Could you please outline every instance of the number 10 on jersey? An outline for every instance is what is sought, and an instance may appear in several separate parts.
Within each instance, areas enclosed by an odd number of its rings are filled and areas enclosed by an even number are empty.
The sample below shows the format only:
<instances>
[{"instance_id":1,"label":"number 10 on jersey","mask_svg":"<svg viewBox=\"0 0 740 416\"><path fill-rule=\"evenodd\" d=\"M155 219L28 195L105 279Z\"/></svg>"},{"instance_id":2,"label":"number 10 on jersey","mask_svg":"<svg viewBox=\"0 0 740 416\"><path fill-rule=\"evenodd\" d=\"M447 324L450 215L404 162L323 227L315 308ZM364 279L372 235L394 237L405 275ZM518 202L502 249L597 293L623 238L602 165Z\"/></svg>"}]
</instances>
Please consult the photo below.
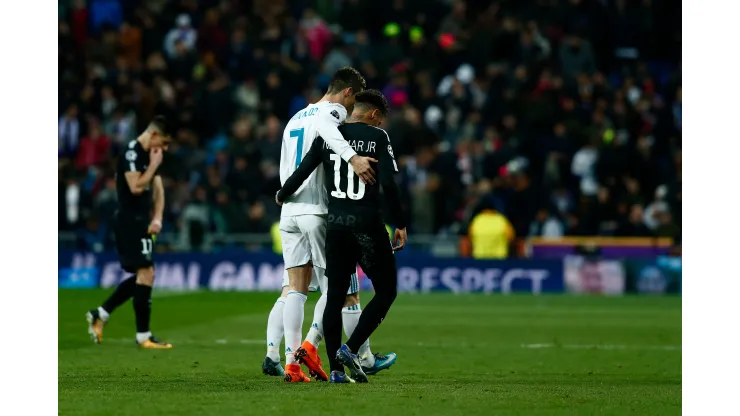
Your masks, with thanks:
<instances>
[{"instance_id":1,"label":"number 10 on jersey","mask_svg":"<svg viewBox=\"0 0 740 416\"><path fill-rule=\"evenodd\" d=\"M347 188L346 193L341 190L341 173L340 168L343 161L338 154L332 153L329 158L334 162L334 185L335 189L330 193L332 197L343 199L348 197L353 200L357 200L362 199L365 193L365 185L357 176L352 168L347 165ZM354 188L355 178L358 178L358 188L356 194Z\"/></svg>"}]
</instances>

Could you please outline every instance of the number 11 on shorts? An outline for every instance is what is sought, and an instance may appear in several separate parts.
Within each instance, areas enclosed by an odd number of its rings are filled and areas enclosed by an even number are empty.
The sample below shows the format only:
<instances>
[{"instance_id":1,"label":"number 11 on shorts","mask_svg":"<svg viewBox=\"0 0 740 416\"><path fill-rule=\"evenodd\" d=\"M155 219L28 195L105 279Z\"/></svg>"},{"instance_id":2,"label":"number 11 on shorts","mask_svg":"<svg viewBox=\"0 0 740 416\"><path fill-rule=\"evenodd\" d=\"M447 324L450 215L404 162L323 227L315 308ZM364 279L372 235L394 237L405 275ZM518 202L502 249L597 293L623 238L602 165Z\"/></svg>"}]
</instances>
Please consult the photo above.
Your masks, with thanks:
<instances>
[{"instance_id":1,"label":"number 11 on shorts","mask_svg":"<svg viewBox=\"0 0 740 416\"><path fill-rule=\"evenodd\" d=\"M143 238L141 239L142 247L142 254L147 255L151 255L153 246L153 242L152 239L148 238Z\"/></svg>"}]
</instances>

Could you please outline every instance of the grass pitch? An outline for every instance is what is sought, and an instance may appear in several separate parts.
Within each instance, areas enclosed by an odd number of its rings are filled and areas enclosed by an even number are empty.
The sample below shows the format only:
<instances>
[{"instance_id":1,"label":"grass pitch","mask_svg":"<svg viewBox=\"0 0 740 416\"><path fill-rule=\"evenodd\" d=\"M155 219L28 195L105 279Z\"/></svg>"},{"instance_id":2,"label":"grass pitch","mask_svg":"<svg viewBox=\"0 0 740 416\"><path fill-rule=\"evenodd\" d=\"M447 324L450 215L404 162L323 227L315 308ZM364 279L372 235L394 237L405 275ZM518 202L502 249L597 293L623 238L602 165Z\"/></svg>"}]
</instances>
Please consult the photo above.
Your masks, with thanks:
<instances>
[{"instance_id":1,"label":"grass pitch","mask_svg":"<svg viewBox=\"0 0 740 416\"><path fill-rule=\"evenodd\" d=\"M388 316L370 340L374 352L396 351L400 357L394 367L373 377L364 385L333 385L316 382L286 385L278 378L262 376L260 366L265 354L264 338L267 316L277 293L196 293L170 296L155 291L152 324L156 335L175 344L168 351L138 350L134 344L134 318L130 303L118 309L107 326L102 345L93 345L86 334L85 312L103 301L109 292L98 290L59 290L59 415L332 415L559 415L678 415L681 411L681 299L676 297L574 297L568 296L400 295ZM305 332L309 327L315 294L307 302ZM363 295L365 305L372 295Z\"/></svg>"}]
</instances>

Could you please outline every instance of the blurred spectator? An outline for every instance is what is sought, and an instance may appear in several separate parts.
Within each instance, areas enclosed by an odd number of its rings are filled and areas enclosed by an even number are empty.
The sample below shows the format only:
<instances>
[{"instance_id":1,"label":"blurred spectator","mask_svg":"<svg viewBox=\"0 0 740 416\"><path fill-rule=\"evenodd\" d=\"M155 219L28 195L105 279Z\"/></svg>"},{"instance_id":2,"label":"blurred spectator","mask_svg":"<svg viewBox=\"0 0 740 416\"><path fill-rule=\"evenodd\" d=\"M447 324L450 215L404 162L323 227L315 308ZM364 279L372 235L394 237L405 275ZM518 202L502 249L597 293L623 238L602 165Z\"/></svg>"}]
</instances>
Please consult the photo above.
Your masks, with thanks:
<instances>
[{"instance_id":1,"label":"blurred spectator","mask_svg":"<svg viewBox=\"0 0 740 416\"><path fill-rule=\"evenodd\" d=\"M323 75L330 77L339 69L346 66L352 66L352 61L347 53L347 47L340 41L336 41L335 45L327 55L323 62L323 69L322 71Z\"/></svg>"},{"instance_id":2,"label":"blurred spectator","mask_svg":"<svg viewBox=\"0 0 740 416\"><path fill-rule=\"evenodd\" d=\"M484 200L481 204L481 211L473 217L468 230L472 245L472 257L478 259L504 259L508 257L510 244L513 240L515 236L514 229L506 217L499 212L493 209L493 204L488 200Z\"/></svg>"},{"instance_id":3,"label":"blurred spectator","mask_svg":"<svg viewBox=\"0 0 740 416\"><path fill-rule=\"evenodd\" d=\"M78 119L78 109L76 105L72 104L65 111L59 119L58 129L59 143L58 152L60 157L67 157L75 155L76 152L79 145L81 130L80 123Z\"/></svg>"},{"instance_id":4,"label":"blurred spectator","mask_svg":"<svg viewBox=\"0 0 740 416\"><path fill-rule=\"evenodd\" d=\"M651 235L650 230L644 225L643 220L644 213L641 205L636 204L631 206L628 217L618 228L616 234L618 236L623 236L646 237Z\"/></svg>"},{"instance_id":5,"label":"blurred spectator","mask_svg":"<svg viewBox=\"0 0 740 416\"><path fill-rule=\"evenodd\" d=\"M132 68L136 68L141 64L142 42L142 37L141 30L137 27L130 24L130 22L124 21L120 27L120 52L126 60L128 67Z\"/></svg>"},{"instance_id":6,"label":"blurred spectator","mask_svg":"<svg viewBox=\"0 0 740 416\"><path fill-rule=\"evenodd\" d=\"M122 22L123 16L119 0L90 0L90 17L93 30L100 30L103 25L109 25L113 27L118 28Z\"/></svg>"},{"instance_id":7,"label":"blurred spectator","mask_svg":"<svg viewBox=\"0 0 740 416\"><path fill-rule=\"evenodd\" d=\"M598 189L598 183L595 176L595 167L599 154L594 138L592 140L576 152L573 157L571 169L571 173L579 180L579 189L582 194L588 196L595 196Z\"/></svg>"},{"instance_id":8,"label":"blurred spectator","mask_svg":"<svg viewBox=\"0 0 740 416\"><path fill-rule=\"evenodd\" d=\"M106 230L102 227L100 225L96 217L89 217L86 222L85 227L79 230L78 234L77 247L78 250L83 251L102 252L105 248L105 242Z\"/></svg>"},{"instance_id":9,"label":"blurred spectator","mask_svg":"<svg viewBox=\"0 0 740 416\"><path fill-rule=\"evenodd\" d=\"M103 226L109 229L117 209L117 203L116 184L114 179L108 178L105 182L103 189L100 190L94 200L94 210L96 214Z\"/></svg>"},{"instance_id":10,"label":"blurred spectator","mask_svg":"<svg viewBox=\"0 0 740 416\"><path fill-rule=\"evenodd\" d=\"M103 135L97 122L90 124L88 135L81 139L76 159L76 167L81 170L97 165L102 165L106 160L108 156L111 144L109 138Z\"/></svg>"},{"instance_id":11,"label":"blurred spectator","mask_svg":"<svg viewBox=\"0 0 740 416\"><path fill-rule=\"evenodd\" d=\"M191 18L186 14L180 14L176 20L176 26L171 29L167 34L164 43L164 49L169 57L174 57L176 53L176 47L179 42L186 51L191 51L195 49L197 40L197 33L195 29L191 27Z\"/></svg>"},{"instance_id":12,"label":"blurred spectator","mask_svg":"<svg viewBox=\"0 0 740 416\"><path fill-rule=\"evenodd\" d=\"M548 239L556 239L565 236L565 228L562 222L556 217L550 214L548 210L543 208L538 211L534 221L531 225L529 234L530 236L541 237Z\"/></svg>"},{"instance_id":13,"label":"blurred spectator","mask_svg":"<svg viewBox=\"0 0 740 416\"><path fill-rule=\"evenodd\" d=\"M209 208L207 204L207 195L206 191L203 187L199 187L195 191L193 200L184 207L181 216L181 224L180 245L185 250L199 250L204 247L206 234L210 223Z\"/></svg>"},{"instance_id":14,"label":"blurred spectator","mask_svg":"<svg viewBox=\"0 0 740 416\"><path fill-rule=\"evenodd\" d=\"M214 208L212 210L214 229L218 234L238 233L242 233L246 232L245 219L245 212L239 209L239 205L231 201L227 190L221 189L216 195Z\"/></svg>"},{"instance_id":15,"label":"blurred spectator","mask_svg":"<svg viewBox=\"0 0 740 416\"><path fill-rule=\"evenodd\" d=\"M560 58L563 74L567 79L572 80L581 74L591 75L596 70L593 52L590 42L577 36L570 36L561 44L560 51Z\"/></svg>"},{"instance_id":16,"label":"blurred spectator","mask_svg":"<svg viewBox=\"0 0 740 416\"><path fill-rule=\"evenodd\" d=\"M272 225L265 215L266 212L264 203L260 200L255 202L249 207L248 214L248 218L247 231L251 233L265 233L269 232Z\"/></svg>"}]
</instances>

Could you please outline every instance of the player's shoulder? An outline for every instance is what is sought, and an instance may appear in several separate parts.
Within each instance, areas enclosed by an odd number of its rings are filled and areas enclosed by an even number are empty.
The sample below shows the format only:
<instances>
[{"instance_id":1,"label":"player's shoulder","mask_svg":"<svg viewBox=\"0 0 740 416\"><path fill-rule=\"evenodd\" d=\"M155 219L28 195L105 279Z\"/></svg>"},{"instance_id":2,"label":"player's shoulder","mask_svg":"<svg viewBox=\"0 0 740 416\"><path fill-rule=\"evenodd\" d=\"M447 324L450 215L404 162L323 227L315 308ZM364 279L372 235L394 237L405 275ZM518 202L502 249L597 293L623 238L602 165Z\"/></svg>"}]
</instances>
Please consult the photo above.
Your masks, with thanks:
<instances>
[{"instance_id":1,"label":"player's shoulder","mask_svg":"<svg viewBox=\"0 0 740 416\"><path fill-rule=\"evenodd\" d=\"M346 119L347 115L347 110L343 105L326 101L323 101L315 104L320 110L322 115L326 117L330 117L334 118L338 122L342 122Z\"/></svg>"},{"instance_id":2,"label":"player's shoulder","mask_svg":"<svg viewBox=\"0 0 740 416\"><path fill-rule=\"evenodd\" d=\"M395 157L390 138L387 132L383 129L379 127L369 126L375 130L378 138L376 139L377 143L387 150L388 155L393 159L394 166L396 173L398 170L395 160Z\"/></svg>"},{"instance_id":3,"label":"player's shoulder","mask_svg":"<svg viewBox=\"0 0 740 416\"><path fill-rule=\"evenodd\" d=\"M371 128L376 132L377 137L384 138L389 143L390 143L390 139L388 134L387 131L382 128L370 125L367 126Z\"/></svg>"},{"instance_id":4,"label":"player's shoulder","mask_svg":"<svg viewBox=\"0 0 740 416\"><path fill-rule=\"evenodd\" d=\"M372 138L375 142L383 146L387 146L390 150L390 138L387 132L382 128L370 125L366 125L367 127L367 132L368 136ZM392 154L391 150L388 151Z\"/></svg>"},{"instance_id":5,"label":"player's shoulder","mask_svg":"<svg viewBox=\"0 0 740 416\"><path fill-rule=\"evenodd\" d=\"M126 150L124 154L125 161L131 163L136 161L141 155L146 153L142 145L136 140L131 140L126 146Z\"/></svg>"},{"instance_id":6,"label":"player's shoulder","mask_svg":"<svg viewBox=\"0 0 740 416\"><path fill-rule=\"evenodd\" d=\"M372 126L366 123L359 122L355 123L346 123L341 125L340 129L348 131L361 132L365 134L384 138L388 137L388 133L384 130L379 127Z\"/></svg>"},{"instance_id":7,"label":"player's shoulder","mask_svg":"<svg viewBox=\"0 0 740 416\"><path fill-rule=\"evenodd\" d=\"M127 150L143 150L143 148L139 142L137 141L139 140L130 140L127 144L126 146Z\"/></svg>"}]
</instances>

